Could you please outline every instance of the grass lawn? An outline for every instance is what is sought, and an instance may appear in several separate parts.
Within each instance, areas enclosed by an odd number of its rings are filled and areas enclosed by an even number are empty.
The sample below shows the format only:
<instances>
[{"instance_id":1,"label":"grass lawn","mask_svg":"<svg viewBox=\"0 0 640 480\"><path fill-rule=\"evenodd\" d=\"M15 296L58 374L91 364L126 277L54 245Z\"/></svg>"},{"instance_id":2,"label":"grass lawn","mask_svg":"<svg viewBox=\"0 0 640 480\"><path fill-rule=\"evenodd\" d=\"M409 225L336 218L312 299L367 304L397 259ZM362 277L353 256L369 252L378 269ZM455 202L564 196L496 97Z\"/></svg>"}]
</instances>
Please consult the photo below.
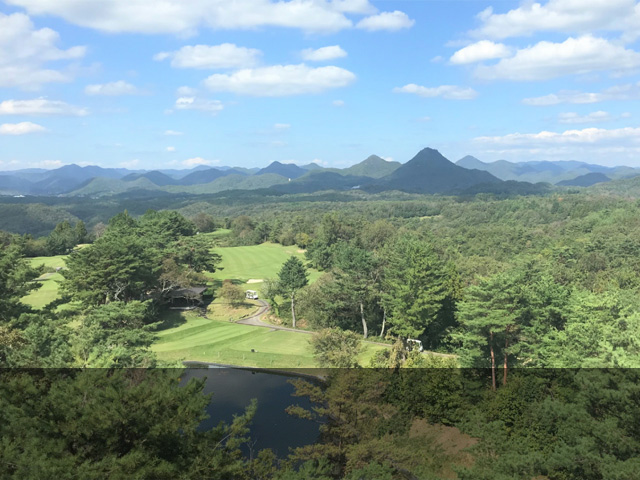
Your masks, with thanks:
<instances>
[{"instance_id":1,"label":"grass lawn","mask_svg":"<svg viewBox=\"0 0 640 480\"><path fill-rule=\"evenodd\" d=\"M58 273L44 273L37 281L43 284L39 289L31 292L21 300L26 304L34 308L39 309L58 298L58 282L64 278ZM34 257L29 259L32 266L37 267L43 265L48 268L65 267L65 255L58 256L44 257Z\"/></svg>"},{"instance_id":2,"label":"grass lawn","mask_svg":"<svg viewBox=\"0 0 640 480\"><path fill-rule=\"evenodd\" d=\"M157 342L151 347L159 359L169 361L186 360L268 368L316 368L308 342L310 335L286 331L272 331L266 328L237 324L225 320L205 319L191 312L180 312L172 311L167 322L172 327L159 331ZM375 352L386 347L366 343L359 362L366 366Z\"/></svg>"},{"instance_id":3,"label":"grass lawn","mask_svg":"<svg viewBox=\"0 0 640 480\"><path fill-rule=\"evenodd\" d=\"M258 280L276 277L282 266L290 256L295 255L304 261L304 253L295 245L286 247L272 243L266 243L259 245L251 246L217 248L213 250L222 256L222 269L212 274L212 278L220 282L225 279L230 279L248 289L259 290L260 283L247 283L249 279ZM322 274L316 270L310 269L309 274L310 284Z\"/></svg>"}]
</instances>

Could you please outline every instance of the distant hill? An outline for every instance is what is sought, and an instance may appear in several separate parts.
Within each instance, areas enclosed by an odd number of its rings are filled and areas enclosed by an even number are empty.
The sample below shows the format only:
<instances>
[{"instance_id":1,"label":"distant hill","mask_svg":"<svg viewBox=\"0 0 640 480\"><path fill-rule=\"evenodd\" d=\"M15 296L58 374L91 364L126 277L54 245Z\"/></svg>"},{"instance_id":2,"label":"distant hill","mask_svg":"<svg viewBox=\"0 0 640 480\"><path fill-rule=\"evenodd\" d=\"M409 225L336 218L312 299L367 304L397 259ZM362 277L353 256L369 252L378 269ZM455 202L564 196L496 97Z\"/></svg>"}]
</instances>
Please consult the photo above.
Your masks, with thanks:
<instances>
[{"instance_id":1,"label":"distant hill","mask_svg":"<svg viewBox=\"0 0 640 480\"><path fill-rule=\"evenodd\" d=\"M466 168L484 170L503 180L511 180L524 181L532 183L545 182L556 184L562 181L574 179L590 173L604 173L611 179L632 177L640 174L640 170L629 167L609 167L577 161L545 161L511 162L504 160L500 160L493 162L483 162L472 156L468 155L457 161L457 165Z\"/></svg>"},{"instance_id":2,"label":"distant hill","mask_svg":"<svg viewBox=\"0 0 640 480\"><path fill-rule=\"evenodd\" d=\"M216 168L207 168L207 169L196 171L191 173L180 179L179 184L182 185L192 185L207 184L219 178L234 174L246 175L245 173L241 173L234 169L221 170Z\"/></svg>"},{"instance_id":3,"label":"distant hill","mask_svg":"<svg viewBox=\"0 0 640 480\"><path fill-rule=\"evenodd\" d=\"M271 187L280 184L288 182L288 178L274 174L265 174L248 176L243 174L234 173L230 173L208 183L185 186L173 186L165 188L164 190L173 193L208 194L221 192L229 190L252 190Z\"/></svg>"},{"instance_id":4,"label":"distant hill","mask_svg":"<svg viewBox=\"0 0 640 480\"><path fill-rule=\"evenodd\" d=\"M65 196L100 196L120 194L128 191L141 189L148 190L157 190L162 189L147 178L142 177L129 181L120 179L97 177L86 181L75 190Z\"/></svg>"},{"instance_id":5,"label":"distant hill","mask_svg":"<svg viewBox=\"0 0 640 480\"><path fill-rule=\"evenodd\" d=\"M26 194L31 192L34 186L32 182L21 178L9 175L0 175L0 194L7 195Z\"/></svg>"},{"instance_id":6,"label":"distant hill","mask_svg":"<svg viewBox=\"0 0 640 480\"><path fill-rule=\"evenodd\" d=\"M566 180L558 182L557 185L562 186L573 186L588 187L594 185L598 183L608 182L612 180L603 173L594 172L583 175L570 180Z\"/></svg>"},{"instance_id":7,"label":"distant hill","mask_svg":"<svg viewBox=\"0 0 640 480\"><path fill-rule=\"evenodd\" d=\"M307 170L293 164L283 164L279 162L275 161L268 166L258 171L255 175L260 175L270 173L276 174L288 178L295 179L300 177L307 173Z\"/></svg>"},{"instance_id":8,"label":"distant hill","mask_svg":"<svg viewBox=\"0 0 640 480\"><path fill-rule=\"evenodd\" d=\"M312 162L310 163L305 165L301 165L300 168L310 171L313 170L321 170L325 168L321 166L314 162Z\"/></svg>"},{"instance_id":9,"label":"distant hill","mask_svg":"<svg viewBox=\"0 0 640 480\"><path fill-rule=\"evenodd\" d=\"M360 188L372 183L373 179L369 177L360 177L349 175L344 175L335 172L317 171L311 171L306 175L290 182L273 187L272 190L287 193L311 193L326 190L347 190Z\"/></svg>"},{"instance_id":10,"label":"distant hill","mask_svg":"<svg viewBox=\"0 0 640 480\"><path fill-rule=\"evenodd\" d=\"M486 171L465 169L453 163L440 154L436 149L426 148L421 151L408 162L402 165L389 175L380 179L379 185L389 189L394 189L414 193L451 193L461 191L478 184L487 184L498 183L502 181Z\"/></svg>"},{"instance_id":11,"label":"distant hill","mask_svg":"<svg viewBox=\"0 0 640 480\"><path fill-rule=\"evenodd\" d=\"M123 181L127 181L129 182L137 180L140 178L145 178L149 180L153 183L158 186L174 185L180 183L179 181L159 171L149 171L151 172L139 173L133 173L126 176L122 178Z\"/></svg>"},{"instance_id":12,"label":"distant hill","mask_svg":"<svg viewBox=\"0 0 640 480\"><path fill-rule=\"evenodd\" d=\"M376 155L370 155L368 158L361 162L348 168L341 170L342 175L346 175L361 176L375 178L382 178L392 173L402 165L398 162L389 162Z\"/></svg>"}]
</instances>

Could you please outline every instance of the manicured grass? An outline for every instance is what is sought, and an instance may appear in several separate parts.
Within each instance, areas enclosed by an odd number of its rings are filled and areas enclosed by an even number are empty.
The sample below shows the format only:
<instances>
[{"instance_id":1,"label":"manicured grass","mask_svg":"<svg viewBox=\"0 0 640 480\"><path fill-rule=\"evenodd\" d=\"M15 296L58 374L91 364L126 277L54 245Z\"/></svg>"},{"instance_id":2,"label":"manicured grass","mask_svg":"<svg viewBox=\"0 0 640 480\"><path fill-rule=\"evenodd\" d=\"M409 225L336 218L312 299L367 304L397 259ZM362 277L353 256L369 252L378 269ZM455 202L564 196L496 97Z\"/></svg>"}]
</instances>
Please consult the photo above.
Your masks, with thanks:
<instances>
[{"instance_id":1,"label":"manicured grass","mask_svg":"<svg viewBox=\"0 0 640 480\"><path fill-rule=\"evenodd\" d=\"M43 285L39 289L31 292L21 300L26 304L34 308L39 309L58 298L58 290L59 286L58 282L64 278L58 273L44 273L37 281ZM65 255L45 257L34 257L29 259L32 266L37 267L43 265L48 268L65 267Z\"/></svg>"},{"instance_id":2,"label":"manicured grass","mask_svg":"<svg viewBox=\"0 0 640 480\"><path fill-rule=\"evenodd\" d=\"M185 360L269 368L316 368L308 341L312 337L307 334L285 331L272 331L266 328L238 324L221 320L202 318L190 312L180 313L181 319L173 318L171 323L185 322L180 325L159 332L157 341L152 347L160 359L168 361ZM366 343L359 362L366 366L375 352L386 347ZM178 312L172 312L173 316ZM252 354L251 349L256 350Z\"/></svg>"},{"instance_id":3,"label":"manicured grass","mask_svg":"<svg viewBox=\"0 0 640 480\"><path fill-rule=\"evenodd\" d=\"M29 258L32 267L37 267L44 264L45 267L55 268L60 267L65 267L65 259L68 257L65 255L57 255L59 256L39 257L35 257Z\"/></svg>"},{"instance_id":4,"label":"manicured grass","mask_svg":"<svg viewBox=\"0 0 640 480\"><path fill-rule=\"evenodd\" d=\"M222 269L216 272L211 276L216 280L221 281L225 279L231 279L249 289L259 290L260 283L246 283L249 279L262 280L277 277L282 266L290 256L295 255L304 261L304 253L295 245L286 247L272 243L265 243L260 245L252 246L217 248L213 250L222 256ZM313 282L322 274L316 270L309 269L309 281Z\"/></svg>"}]
</instances>

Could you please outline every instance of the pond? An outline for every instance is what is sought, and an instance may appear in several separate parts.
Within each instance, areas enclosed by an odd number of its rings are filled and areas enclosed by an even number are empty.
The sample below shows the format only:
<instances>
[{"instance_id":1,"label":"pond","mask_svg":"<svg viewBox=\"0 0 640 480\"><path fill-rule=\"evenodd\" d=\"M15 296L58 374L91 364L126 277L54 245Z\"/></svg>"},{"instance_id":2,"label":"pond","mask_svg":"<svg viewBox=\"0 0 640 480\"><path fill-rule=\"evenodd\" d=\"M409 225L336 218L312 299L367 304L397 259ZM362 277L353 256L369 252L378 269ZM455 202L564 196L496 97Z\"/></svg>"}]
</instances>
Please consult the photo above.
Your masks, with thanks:
<instances>
[{"instance_id":1,"label":"pond","mask_svg":"<svg viewBox=\"0 0 640 480\"><path fill-rule=\"evenodd\" d=\"M284 409L296 404L304 408L311 408L311 402L305 397L296 397L292 395L295 389L290 380L298 376L294 374L285 374L259 370L231 368L222 368L211 366L207 368L188 368L182 377L183 383L192 378L206 378L204 393L214 393L211 402L207 408L210 418L201 423L201 428L208 429L215 427L220 421L231 422L234 414L242 414L252 398L257 398L258 408L252 423L250 434L254 452L270 447L279 458L288 456L289 449L315 443L319 435L319 423L289 415Z\"/></svg>"}]
</instances>

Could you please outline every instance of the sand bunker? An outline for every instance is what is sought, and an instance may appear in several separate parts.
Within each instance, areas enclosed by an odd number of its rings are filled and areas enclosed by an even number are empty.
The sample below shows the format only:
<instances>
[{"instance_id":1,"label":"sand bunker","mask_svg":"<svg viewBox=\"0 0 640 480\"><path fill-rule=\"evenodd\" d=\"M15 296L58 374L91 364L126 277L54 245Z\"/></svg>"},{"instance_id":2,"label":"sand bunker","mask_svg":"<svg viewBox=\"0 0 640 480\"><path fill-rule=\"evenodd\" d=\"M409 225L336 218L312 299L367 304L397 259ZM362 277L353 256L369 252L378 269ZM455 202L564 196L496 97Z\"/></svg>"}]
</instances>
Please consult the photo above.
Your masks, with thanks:
<instances>
[{"instance_id":1,"label":"sand bunker","mask_svg":"<svg viewBox=\"0 0 640 480\"><path fill-rule=\"evenodd\" d=\"M263 279L250 279L245 283L249 284L256 283L262 283L263 281Z\"/></svg>"}]
</instances>

